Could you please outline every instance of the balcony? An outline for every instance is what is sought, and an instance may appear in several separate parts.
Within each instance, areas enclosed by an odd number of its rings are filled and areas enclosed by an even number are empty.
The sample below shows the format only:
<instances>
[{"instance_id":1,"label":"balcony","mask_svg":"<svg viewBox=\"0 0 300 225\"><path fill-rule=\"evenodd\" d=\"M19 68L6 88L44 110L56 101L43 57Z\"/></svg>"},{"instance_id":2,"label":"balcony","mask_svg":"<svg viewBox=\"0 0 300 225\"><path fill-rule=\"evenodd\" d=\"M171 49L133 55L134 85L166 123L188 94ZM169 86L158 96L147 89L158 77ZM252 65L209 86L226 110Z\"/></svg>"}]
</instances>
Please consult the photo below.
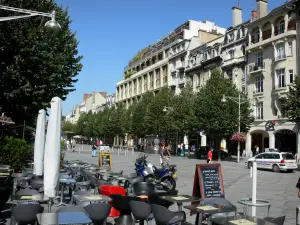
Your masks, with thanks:
<instances>
[{"instance_id":1,"label":"balcony","mask_svg":"<svg viewBox=\"0 0 300 225\"><path fill-rule=\"evenodd\" d=\"M283 55L276 56L273 60L274 62L281 61L285 60L287 58L285 54L281 54Z\"/></svg>"},{"instance_id":2,"label":"balcony","mask_svg":"<svg viewBox=\"0 0 300 225\"><path fill-rule=\"evenodd\" d=\"M221 67L224 68L228 66L234 65L235 64L239 64L243 62L245 62L246 58L245 60L245 56L241 56L241 57L226 59L228 60L223 60Z\"/></svg>"},{"instance_id":3,"label":"balcony","mask_svg":"<svg viewBox=\"0 0 300 225\"><path fill-rule=\"evenodd\" d=\"M285 32L277 35L271 36L272 37L264 40L256 40L258 41L254 43L250 43L250 44L246 49L246 51L251 51L257 49L258 49L273 42L276 42L277 40L286 38L292 36L296 36L297 34L296 30L289 30Z\"/></svg>"},{"instance_id":4,"label":"balcony","mask_svg":"<svg viewBox=\"0 0 300 225\"><path fill-rule=\"evenodd\" d=\"M253 92L253 97L263 96L264 92L264 90L262 89L255 89Z\"/></svg>"},{"instance_id":5,"label":"balcony","mask_svg":"<svg viewBox=\"0 0 300 225\"><path fill-rule=\"evenodd\" d=\"M261 63L257 63L251 64L249 66L249 73L252 74L265 72L265 62Z\"/></svg>"},{"instance_id":6,"label":"balcony","mask_svg":"<svg viewBox=\"0 0 300 225\"><path fill-rule=\"evenodd\" d=\"M275 85L273 88L273 93L274 95L278 95L279 98L283 98L286 97L286 93L287 94L289 90L287 86L285 84L281 84L279 85Z\"/></svg>"},{"instance_id":7,"label":"balcony","mask_svg":"<svg viewBox=\"0 0 300 225\"><path fill-rule=\"evenodd\" d=\"M181 62L177 67L178 70L181 71L185 70L185 62Z\"/></svg>"}]
</instances>

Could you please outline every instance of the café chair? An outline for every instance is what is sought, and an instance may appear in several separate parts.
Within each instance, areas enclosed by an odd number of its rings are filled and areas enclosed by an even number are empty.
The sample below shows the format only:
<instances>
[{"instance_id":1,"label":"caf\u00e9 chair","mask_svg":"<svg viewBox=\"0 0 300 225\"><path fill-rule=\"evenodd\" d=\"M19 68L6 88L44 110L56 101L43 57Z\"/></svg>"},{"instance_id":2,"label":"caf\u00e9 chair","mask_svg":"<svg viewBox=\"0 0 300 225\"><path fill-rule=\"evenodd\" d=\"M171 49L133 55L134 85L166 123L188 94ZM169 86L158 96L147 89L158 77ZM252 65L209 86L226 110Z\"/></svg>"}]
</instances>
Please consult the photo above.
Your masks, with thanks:
<instances>
[{"instance_id":1,"label":"caf\u00e9 chair","mask_svg":"<svg viewBox=\"0 0 300 225\"><path fill-rule=\"evenodd\" d=\"M80 182L76 182L75 187L75 191L89 191L91 189L91 185L92 181L90 180L86 181Z\"/></svg>"},{"instance_id":2,"label":"caf\u00e9 chair","mask_svg":"<svg viewBox=\"0 0 300 225\"><path fill-rule=\"evenodd\" d=\"M134 183L133 186L133 192L135 196L144 195L149 195L155 192L155 187L152 183L142 182L137 182L139 183Z\"/></svg>"},{"instance_id":3,"label":"caf\u00e9 chair","mask_svg":"<svg viewBox=\"0 0 300 225\"><path fill-rule=\"evenodd\" d=\"M144 221L146 220L147 222L154 218L149 217L151 214L151 206L147 203L139 201L130 201L129 203L130 209L136 221L140 221L139 225L144 225Z\"/></svg>"},{"instance_id":4,"label":"caf\u00e9 chair","mask_svg":"<svg viewBox=\"0 0 300 225\"><path fill-rule=\"evenodd\" d=\"M36 215L43 212L44 208L41 205L37 204L19 204L21 205L17 205L12 209L11 224L11 225L15 224L20 225L29 225L27 224L35 225L37 221L37 219Z\"/></svg>"},{"instance_id":5,"label":"caf\u00e9 chair","mask_svg":"<svg viewBox=\"0 0 300 225\"><path fill-rule=\"evenodd\" d=\"M11 187L7 185L3 186L0 186L0 220L1 218L2 222L6 222L6 219L2 213L2 211L5 205L9 199L11 191Z\"/></svg>"},{"instance_id":6,"label":"caf\u00e9 chair","mask_svg":"<svg viewBox=\"0 0 300 225\"><path fill-rule=\"evenodd\" d=\"M129 202L133 200L136 201L141 201L141 198L129 196L125 196L116 194L109 195L112 200L112 206L117 210L120 212L120 216L116 219L116 225L130 225L134 223L134 221L132 217L130 208L129 203Z\"/></svg>"},{"instance_id":7,"label":"caf\u00e9 chair","mask_svg":"<svg viewBox=\"0 0 300 225\"><path fill-rule=\"evenodd\" d=\"M175 225L179 224L184 225L190 225L190 224L186 222L186 216L185 212L182 211L176 212L169 211L168 209L160 205L152 204L151 205L151 209L155 219L156 223L156 225Z\"/></svg>"},{"instance_id":8,"label":"caf\u00e9 chair","mask_svg":"<svg viewBox=\"0 0 300 225\"><path fill-rule=\"evenodd\" d=\"M271 222L273 224L280 225L284 225L285 220L285 216L283 216L275 218L271 217L267 217L262 220L265 222Z\"/></svg>"},{"instance_id":9,"label":"caf\u00e9 chair","mask_svg":"<svg viewBox=\"0 0 300 225\"><path fill-rule=\"evenodd\" d=\"M174 202L164 199L160 197L157 194L153 193L155 194L150 194L148 197L148 201L150 204L154 204L163 206L168 209L170 206L174 204Z\"/></svg>"},{"instance_id":10,"label":"caf\u00e9 chair","mask_svg":"<svg viewBox=\"0 0 300 225\"><path fill-rule=\"evenodd\" d=\"M85 210L89 217L92 221L94 225L102 225L106 224L106 220L109 214L111 209L111 205L104 203L99 203L95 204L90 204L84 207Z\"/></svg>"}]
</instances>

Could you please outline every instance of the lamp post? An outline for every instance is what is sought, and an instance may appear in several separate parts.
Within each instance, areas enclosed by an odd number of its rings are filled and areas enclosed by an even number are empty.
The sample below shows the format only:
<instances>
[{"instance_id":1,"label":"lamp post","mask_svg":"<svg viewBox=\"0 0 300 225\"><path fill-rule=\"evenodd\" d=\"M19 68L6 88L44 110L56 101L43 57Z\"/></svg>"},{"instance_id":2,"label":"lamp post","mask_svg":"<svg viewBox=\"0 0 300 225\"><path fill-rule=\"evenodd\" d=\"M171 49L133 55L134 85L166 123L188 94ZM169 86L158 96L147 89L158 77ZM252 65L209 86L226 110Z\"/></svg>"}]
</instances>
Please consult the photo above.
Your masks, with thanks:
<instances>
[{"instance_id":1,"label":"lamp post","mask_svg":"<svg viewBox=\"0 0 300 225\"><path fill-rule=\"evenodd\" d=\"M29 10L18 8L11 7L2 5L0 5L0 9L8 11L18 12L20 13L24 13L25 15L16 16L0 17L0 22L26 18L30 17L39 16L47 17L51 18L51 20L45 23L45 27L51 28L54 29L60 29L61 27L59 23L56 20L55 15L56 17L55 11L50 12L52 13L47 13Z\"/></svg>"},{"instance_id":2,"label":"lamp post","mask_svg":"<svg viewBox=\"0 0 300 225\"><path fill-rule=\"evenodd\" d=\"M226 99L228 99L238 104L238 133L240 133L240 128L241 112L241 105L248 102L248 100L246 99L242 99L240 95L240 92L238 96L239 97L235 97L225 96L223 93L223 97L221 101L224 103L228 100ZM237 161L239 164L240 158L240 142L238 139L237 156Z\"/></svg>"}]
</instances>

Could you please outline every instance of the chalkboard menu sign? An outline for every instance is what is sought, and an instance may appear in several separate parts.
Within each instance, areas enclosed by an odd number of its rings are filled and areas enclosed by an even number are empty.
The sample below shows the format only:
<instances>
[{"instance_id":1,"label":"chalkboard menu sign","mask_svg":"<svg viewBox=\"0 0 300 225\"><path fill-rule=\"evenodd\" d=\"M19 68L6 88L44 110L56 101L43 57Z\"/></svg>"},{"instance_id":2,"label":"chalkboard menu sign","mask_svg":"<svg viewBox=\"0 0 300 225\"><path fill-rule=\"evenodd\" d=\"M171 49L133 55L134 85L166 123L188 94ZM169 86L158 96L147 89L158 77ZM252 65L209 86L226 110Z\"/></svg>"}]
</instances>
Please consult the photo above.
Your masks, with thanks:
<instances>
[{"instance_id":1,"label":"chalkboard menu sign","mask_svg":"<svg viewBox=\"0 0 300 225\"><path fill-rule=\"evenodd\" d=\"M207 198L213 198L224 197L225 194L222 173L221 166L218 162L217 164L197 164L196 166L196 170L194 179L193 196L198 197L202 199Z\"/></svg>"},{"instance_id":2,"label":"chalkboard menu sign","mask_svg":"<svg viewBox=\"0 0 300 225\"><path fill-rule=\"evenodd\" d=\"M111 155L109 152L100 152L99 159L99 167L107 170L110 171L112 167L111 164L112 164Z\"/></svg>"}]
</instances>

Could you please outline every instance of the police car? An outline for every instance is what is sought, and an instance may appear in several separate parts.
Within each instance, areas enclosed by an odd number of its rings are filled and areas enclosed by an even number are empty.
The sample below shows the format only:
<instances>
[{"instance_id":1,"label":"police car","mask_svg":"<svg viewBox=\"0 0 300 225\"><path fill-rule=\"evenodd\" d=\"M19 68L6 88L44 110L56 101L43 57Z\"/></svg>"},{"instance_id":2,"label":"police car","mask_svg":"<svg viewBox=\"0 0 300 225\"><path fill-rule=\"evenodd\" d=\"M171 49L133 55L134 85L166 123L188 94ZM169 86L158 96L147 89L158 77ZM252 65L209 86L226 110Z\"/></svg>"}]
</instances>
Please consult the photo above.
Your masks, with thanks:
<instances>
[{"instance_id":1,"label":"police car","mask_svg":"<svg viewBox=\"0 0 300 225\"><path fill-rule=\"evenodd\" d=\"M257 164L257 168L264 169L269 169L275 172L285 171L289 172L293 172L294 170L298 168L298 166L295 158L291 153L287 152L265 152L257 155L251 158L250 158L245 162L247 167L250 169L255 161Z\"/></svg>"}]
</instances>

